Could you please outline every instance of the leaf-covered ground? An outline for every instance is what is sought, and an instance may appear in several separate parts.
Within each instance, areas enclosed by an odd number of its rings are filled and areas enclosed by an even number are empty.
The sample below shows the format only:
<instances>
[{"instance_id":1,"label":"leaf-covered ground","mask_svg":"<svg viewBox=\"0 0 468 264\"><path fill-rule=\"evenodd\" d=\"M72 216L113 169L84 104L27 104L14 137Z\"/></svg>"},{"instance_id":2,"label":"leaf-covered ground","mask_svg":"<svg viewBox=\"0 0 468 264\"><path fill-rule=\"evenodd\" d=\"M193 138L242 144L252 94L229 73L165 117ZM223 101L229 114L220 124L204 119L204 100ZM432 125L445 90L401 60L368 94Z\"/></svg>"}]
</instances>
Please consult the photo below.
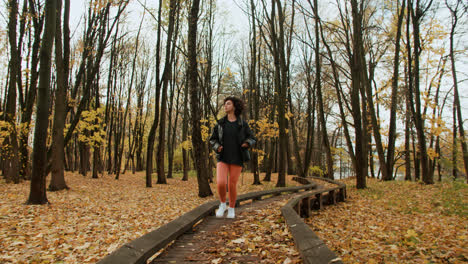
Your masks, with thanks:
<instances>
[{"instance_id":1,"label":"leaf-covered ground","mask_svg":"<svg viewBox=\"0 0 468 264\"><path fill-rule=\"evenodd\" d=\"M346 202L333 206L328 206L323 210L312 214L306 221L317 234L329 247L340 255L345 263L468 263L468 186L460 182L444 182L431 185L425 185L414 182L384 182L368 179L368 189L359 190L355 189L355 178L344 181L347 185L348 198Z\"/></svg>"},{"instance_id":2,"label":"leaf-covered ground","mask_svg":"<svg viewBox=\"0 0 468 264\"><path fill-rule=\"evenodd\" d=\"M214 195L207 198L199 198L196 177L192 175L187 182L181 181L181 175L176 175L174 179L168 179L168 185L158 185L153 183L153 188L146 188L144 173L121 175L118 181L111 175L105 175L97 180L72 173L66 173L66 181L71 190L47 193L51 205L25 205L29 192L29 181L17 185L7 184L1 179L0 184L0 263L94 263L122 245L165 224L205 202L217 199L215 182L210 185ZM271 182L258 186L251 185L253 179L251 173L243 173L238 183L238 194L265 189L274 188L277 176L273 173ZM287 181L288 186L299 185L288 176Z\"/></svg>"}]
</instances>

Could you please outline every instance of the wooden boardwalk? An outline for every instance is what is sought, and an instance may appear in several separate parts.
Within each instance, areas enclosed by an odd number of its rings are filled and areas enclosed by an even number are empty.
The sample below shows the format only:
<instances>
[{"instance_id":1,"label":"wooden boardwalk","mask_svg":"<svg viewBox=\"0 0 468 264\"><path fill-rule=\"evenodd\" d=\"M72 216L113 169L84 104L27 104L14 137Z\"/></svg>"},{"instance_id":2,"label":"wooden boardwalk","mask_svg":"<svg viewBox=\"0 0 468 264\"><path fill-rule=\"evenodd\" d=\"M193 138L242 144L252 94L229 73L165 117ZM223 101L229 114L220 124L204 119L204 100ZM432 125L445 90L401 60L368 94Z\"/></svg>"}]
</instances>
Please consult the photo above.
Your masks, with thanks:
<instances>
[{"instance_id":1,"label":"wooden boardwalk","mask_svg":"<svg viewBox=\"0 0 468 264\"><path fill-rule=\"evenodd\" d=\"M236 221L242 220L245 216L246 213L240 214L242 213L256 210L274 201L283 200L288 200L294 197L297 193L284 194L284 195L268 197L262 200L253 202L245 202L236 208L236 217L233 219L226 218L227 210L223 218L217 218L213 215L205 218L189 232L182 235L158 255L151 263L155 264L164 263L212 263L213 256L208 253L212 252L217 249L214 245L210 245L207 241L212 241L212 237L216 237L216 232L225 226L233 224ZM259 263L261 260L257 254L239 256L235 259L230 258L230 262L234 261L240 263Z\"/></svg>"}]
</instances>

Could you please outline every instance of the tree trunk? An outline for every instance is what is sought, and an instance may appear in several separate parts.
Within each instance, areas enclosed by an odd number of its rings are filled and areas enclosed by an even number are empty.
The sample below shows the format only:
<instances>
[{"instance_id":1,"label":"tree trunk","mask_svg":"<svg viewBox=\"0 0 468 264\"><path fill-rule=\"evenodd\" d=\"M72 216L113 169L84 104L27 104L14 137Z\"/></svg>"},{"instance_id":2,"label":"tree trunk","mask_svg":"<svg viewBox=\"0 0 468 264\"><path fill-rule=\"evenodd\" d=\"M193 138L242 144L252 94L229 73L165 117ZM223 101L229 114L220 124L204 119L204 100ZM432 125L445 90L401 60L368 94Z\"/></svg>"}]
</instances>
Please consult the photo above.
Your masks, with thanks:
<instances>
[{"instance_id":1,"label":"tree trunk","mask_svg":"<svg viewBox=\"0 0 468 264\"><path fill-rule=\"evenodd\" d=\"M265 175L263 181L267 181L267 182L271 181L271 175L274 165L274 161L276 156L275 153L275 145L276 139L274 138L270 138L268 143L267 144L266 154L267 156L265 157L266 161L266 170Z\"/></svg>"},{"instance_id":2,"label":"tree trunk","mask_svg":"<svg viewBox=\"0 0 468 264\"><path fill-rule=\"evenodd\" d=\"M454 180L457 178L457 172L458 168L457 161L457 133L456 116L457 108L456 110L456 105L454 102L453 107L453 127L452 131L453 135L452 140L452 176Z\"/></svg>"},{"instance_id":3,"label":"tree trunk","mask_svg":"<svg viewBox=\"0 0 468 264\"><path fill-rule=\"evenodd\" d=\"M421 20L424 14L433 2L431 0L426 8L425 6L425 12L423 7L419 5L419 1L416 1L416 13L414 12L413 3L411 0L409 0L410 2L409 6L411 6L410 10L412 18L413 26L414 54L414 94L415 100L410 100L415 103L416 110L414 108L413 113L415 124L418 140L419 151L421 160L422 176L423 182L427 184L434 184L433 176L430 172L431 162L430 158L427 154L426 142L426 138L424 130L424 120L421 113L420 85L419 68L419 60L421 52L420 35L420 26ZM412 108L413 109L413 104L411 104ZM413 92L410 93L413 95Z\"/></svg>"},{"instance_id":4,"label":"tree trunk","mask_svg":"<svg viewBox=\"0 0 468 264\"><path fill-rule=\"evenodd\" d=\"M51 61L52 49L55 35L56 15L56 0L50 0L45 2L45 27L40 54L40 65L38 97L36 115L36 121L34 139L32 175L30 194L27 204L42 204L49 203L46 194L46 178L47 156L47 146L46 146L49 110L50 84Z\"/></svg>"},{"instance_id":5,"label":"tree trunk","mask_svg":"<svg viewBox=\"0 0 468 264\"><path fill-rule=\"evenodd\" d=\"M415 181L419 176L419 171L416 171L417 162L416 158L416 150L414 147L414 139L411 127L410 127L413 115L411 106L412 102L412 88L413 84L412 61L412 57L410 35L410 18L411 20L410 11L410 4L409 0L404 1L408 1L406 23L406 38L407 64L406 71L408 82L407 81L406 102L406 111L405 134L406 172L406 180L411 180L411 169L410 144L410 140L412 141L413 157L414 164L415 170Z\"/></svg>"},{"instance_id":6,"label":"tree trunk","mask_svg":"<svg viewBox=\"0 0 468 264\"><path fill-rule=\"evenodd\" d=\"M199 191L198 196L201 197L205 197L213 195L208 182L208 174L206 160L206 155L201 134L200 121L201 116L199 102L199 91L197 85L198 80L197 67L197 26L200 0L193 0L188 21L188 50L187 48L188 56L187 76L190 90L190 99L192 118L192 142L196 166Z\"/></svg>"},{"instance_id":7,"label":"tree trunk","mask_svg":"<svg viewBox=\"0 0 468 264\"><path fill-rule=\"evenodd\" d=\"M412 180L411 171L411 166L410 135L410 131L411 113L409 107L409 103L408 89L405 94L406 109L405 110L405 180L410 181Z\"/></svg>"},{"instance_id":8,"label":"tree trunk","mask_svg":"<svg viewBox=\"0 0 468 264\"><path fill-rule=\"evenodd\" d=\"M364 80L362 80L362 71L365 71L365 65L362 65L362 39L362 28L363 10L358 8L357 0L351 0L353 21L352 25L353 33L353 53L351 59L351 72L352 78L351 99L352 113L354 121L356 146L355 156L356 154L356 165L355 169L356 175L356 188L361 189L366 188L367 164L367 153L365 145L367 145L365 120L367 117L363 112L361 117L360 100L360 92L361 86L366 85Z\"/></svg>"},{"instance_id":9,"label":"tree trunk","mask_svg":"<svg viewBox=\"0 0 468 264\"><path fill-rule=\"evenodd\" d=\"M18 53L18 49L16 41L17 41L17 24L18 4L16 0L11 0L7 3L10 11L8 26L8 35L10 47L9 80L7 100L4 119L10 125L11 132L7 142L5 142L8 147L6 152L4 164L6 168L4 168L6 182L12 181L16 184L20 182L19 175L18 141L17 140L18 137L16 123L16 112L17 90L17 79L20 78L17 67L20 65Z\"/></svg>"},{"instance_id":10,"label":"tree trunk","mask_svg":"<svg viewBox=\"0 0 468 264\"><path fill-rule=\"evenodd\" d=\"M420 180L420 152L418 148L416 146L415 134L413 129L411 129L411 133L412 143L413 152L414 168L415 180Z\"/></svg>"},{"instance_id":11,"label":"tree trunk","mask_svg":"<svg viewBox=\"0 0 468 264\"><path fill-rule=\"evenodd\" d=\"M173 119L172 121L174 102L175 79L174 75L172 75L170 85L169 107L168 112L168 121L167 136L167 140L165 143L167 144L168 160L168 169L167 178L173 178L173 151L172 146L173 148L172 140L175 140L172 136L173 130ZM177 71L173 68L173 72ZM175 65L170 66L175 68Z\"/></svg>"},{"instance_id":12,"label":"tree trunk","mask_svg":"<svg viewBox=\"0 0 468 264\"><path fill-rule=\"evenodd\" d=\"M149 132L147 148L146 181L146 187L152 187L152 181L154 145L155 140L156 136L156 132L159 122L159 103L160 99L161 83L159 79L160 77L160 66L159 68L161 58L160 57L161 28L162 26L161 20L162 4L162 0L159 1L158 18L158 25L156 45L156 82L155 105L155 110L154 119L151 128Z\"/></svg>"},{"instance_id":13,"label":"tree trunk","mask_svg":"<svg viewBox=\"0 0 468 264\"><path fill-rule=\"evenodd\" d=\"M185 80L184 91L184 110L182 129L182 141L185 142L188 140L188 133L189 111L188 106L189 96L188 79ZM188 150L186 148L182 148L183 168L183 174L182 181L188 181L188 173L190 165L189 160Z\"/></svg>"},{"instance_id":14,"label":"tree trunk","mask_svg":"<svg viewBox=\"0 0 468 264\"><path fill-rule=\"evenodd\" d=\"M333 158L331 152L331 148L328 136L325 117L323 99L322 92L321 77L320 48L319 22L318 7L317 0L314 0L315 27L315 65L316 71L315 82L315 86L317 90L317 94L319 107L319 116L322 127L322 133L323 143L325 148L327 160L327 175L329 179L334 179L333 165Z\"/></svg>"},{"instance_id":15,"label":"tree trunk","mask_svg":"<svg viewBox=\"0 0 468 264\"><path fill-rule=\"evenodd\" d=\"M177 91L176 104L177 102L176 111L175 109L176 114L174 119L174 123L173 125L171 138L169 147L168 148L169 153L168 162L169 160L168 178L173 178L173 168L174 154L176 147L176 139L178 124L180 107L179 102L181 92L182 88L178 87ZM174 86L180 86L176 84L176 81L174 81ZM176 66L177 62L174 66L175 68ZM171 132L170 130L167 132ZM172 112L171 110L170 113Z\"/></svg>"},{"instance_id":16,"label":"tree trunk","mask_svg":"<svg viewBox=\"0 0 468 264\"><path fill-rule=\"evenodd\" d=\"M174 32L175 17L178 7L177 1L170 1L170 8L168 29L167 38L165 60L165 64L163 73L162 78L162 89L161 106L159 126L159 139L157 153L157 184L165 184L167 183L165 174L164 163L165 146L166 124L167 90L172 73L172 68L171 64L173 59L173 53L170 51L176 46L173 44Z\"/></svg>"},{"instance_id":17,"label":"tree trunk","mask_svg":"<svg viewBox=\"0 0 468 264\"><path fill-rule=\"evenodd\" d=\"M394 154L395 150L396 132L396 111L397 105L398 87L400 56L400 44L402 24L405 10L406 6L406 0L403 0L401 11L398 12L398 17L395 48L393 77L392 78L392 85L390 117L389 136L386 165L387 171L383 175L387 177L383 180L389 180L388 175L392 175ZM397 6L397 11L398 11L399 3Z\"/></svg>"},{"instance_id":18,"label":"tree trunk","mask_svg":"<svg viewBox=\"0 0 468 264\"><path fill-rule=\"evenodd\" d=\"M37 15L36 6L32 0L29 0L29 9L31 13L34 30L34 38L32 48L31 64L30 69L31 73L30 77L29 86L25 96L24 110L22 112L21 119L22 127L28 128L20 132L19 146L20 156L20 177L24 179L31 179L31 165L28 148L28 144L29 140L31 119L35 100L36 100L37 90L37 84L39 75L38 70L39 52L41 39L41 35L44 21L43 14Z\"/></svg>"},{"instance_id":19,"label":"tree trunk","mask_svg":"<svg viewBox=\"0 0 468 264\"><path fill-rule=\"evenodd\" d=\"M251 59L249 76L250 78L250 91L252 96L251 105L251 111L254 114L250 116L253 117L255 124L259 118L259 101L260 95L259 86L257 83L256 75L257 73L257 42L256 19L256 10L254 1L250 0L250 6L252 22L251 35ZM261 185L259 172L258 159L258 152L253 150L252 151L252 156L251 163L254 180L253 185ZM257 127L256 124L253 128L253 133L257 134ZM258 70L260 72L260 66Z\"/></svg>"},{"instance_id":20,"label":"tree trunk","mask_svg":"<svg viewBox=\"0 0 468 264\"><path fill-rule=\"evenodd\" d=\"M56 22L55 45L55 54L57 77L57 87L55 99L55 107L52 140L51 180L49 186L49 191L57 191L69 188L65 182L64 171L64 155L65 157L64 135L63 131L65 126L67 101L68 76L69 52L69 32L68 23L70 8L70 0L65 0L64 19L63 24L64 30L63 34L64 48L62 55L62 39L61 20L62 0L57 0L57 13Z\"/></svg>"},{"instance_id":21,"label":"tree trunk","mask_svg":"<svg viewBox=\"0 0 468 264\"><path fill-rule=\"evenodd\" d=\"M98 178L98 174L101 170L101 160L100 149L101 145L99 141L94 140L93 149L93 157L92 176L93 180ZM94 108L96 112L100 108L99 93L99 83L100 75L98 72L97 77L95 83L95 95L94 97L95 101ZM96 127L93 132L93 138L100 138L100 129ZM94 121L95 125L99 124L99 119L97 116Z\"/></svg>"},{"instance_id":22,"label":"tree trunk","mask_svg":"<svg viewBox=\"0 0 468 264\"><path fill-rule=\"evenodd\" d=\"M468 150L463 123L458 87L457 73L456 70L454 50L454 37L455 29L457 25L458 21L458 16L459 6L462 2L458 0L455 8L450 8L446 2L452 15L452 25L450 35L450 57L452 65L452 74L454 89L454 108L456 111L458 122L458 126L460 135L460 139L462 147L463 159L465 168L466 180L468 183ZM456 134L456 131L454 131L454 139ZM454 118L454 127L455 125L455 116ZM456 145L453 147L456 148Z\"/></svg>"},{"instance_id":23,"label":"tree trunk","mask_svg":"<svg viewBox=\"0 0 468 264\"><path fill-rule=\"evenodd\" d=\"M271 181L271 175L273 168L274 170L274 165L276 157L275 150L277 138L271 137L266 144L267 144L266 155L265 159L266 165L266 172L263 181ZM276 103L273 103L273 105L272 110L270 114L269 121L273 123L275 118L276 107ZM276 97L278 96L273 95L273 101L276 102Z\"/></svg>"}]
</instances>

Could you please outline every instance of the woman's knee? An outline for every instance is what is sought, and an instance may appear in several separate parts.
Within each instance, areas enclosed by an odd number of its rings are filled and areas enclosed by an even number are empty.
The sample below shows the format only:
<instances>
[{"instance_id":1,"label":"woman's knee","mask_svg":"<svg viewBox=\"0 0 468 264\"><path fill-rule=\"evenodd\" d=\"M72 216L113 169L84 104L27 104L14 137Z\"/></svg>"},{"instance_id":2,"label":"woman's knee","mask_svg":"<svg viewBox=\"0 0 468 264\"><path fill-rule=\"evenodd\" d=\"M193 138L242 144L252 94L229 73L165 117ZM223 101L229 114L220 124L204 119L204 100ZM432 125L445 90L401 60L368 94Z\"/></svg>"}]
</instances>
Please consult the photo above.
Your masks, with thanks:
<instances>
[{"instance_id":1,"label":"woman's knee","mask_svg":"<svg viewBox=\"0 0 468 264\"><path fill-rule=\"evenodd\" d=\"M236 181L237 181L241 174L242 167L236 165L232 165L230 168L230 178L231 178Z\"/></svg>"},{"instance_id":2,"label":"woman's knee","mask_svg":"<svg viewBox=\"0 0 468 264\"><path fill-rule=\"evenodd\" d=\"M217 177L217 184L220 185L226 185L227 182L225 177Z\"/></svg>"},{"instance_id":3,"label":"woman's knee","mask_svg":"<svg viewBox=\"0 0 468 264\"><path fill-rule=\"evenodd\" d=\"M229 187L233 186L234 188L237 184L239 179L239 175L235 174L236 175L232 174L231 174L229 178Z\"/></svg>"},{"instance_id":4,"label":"woman's knee","mask_svg":"<svg viewBox=\"0 0 468 264\"><path fill-rule=\"evenodd\" d=\"M236 190L237 188L237 181L233 181L229 180L228 187L230 190Z\"/></svg>"},{"instance_id":5,"label":"woman's knee","mask_svg":"<svg viewBox=\"0 0 468 264\"><path fill-rule=\"evenodd\" d=\"M217 182L220 183L226 183L227 176L228 172L228 168L227 168L226 164L222 163L223 162L218 162L217 167Z\"/></svg>"}]
</instances>

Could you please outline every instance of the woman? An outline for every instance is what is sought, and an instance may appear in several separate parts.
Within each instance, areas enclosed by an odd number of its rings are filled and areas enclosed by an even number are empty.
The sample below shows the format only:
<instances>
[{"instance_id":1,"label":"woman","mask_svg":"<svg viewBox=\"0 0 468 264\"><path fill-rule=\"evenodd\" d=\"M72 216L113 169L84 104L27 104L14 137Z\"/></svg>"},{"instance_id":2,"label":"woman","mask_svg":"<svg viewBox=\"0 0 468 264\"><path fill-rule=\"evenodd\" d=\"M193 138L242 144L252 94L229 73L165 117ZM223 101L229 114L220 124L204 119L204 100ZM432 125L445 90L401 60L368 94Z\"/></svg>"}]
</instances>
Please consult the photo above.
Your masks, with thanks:
<instances>
[{"instance_id":1,"label":"woman","mask_svg":"<svg viewBox=\"0 0 468 264\"><path fill-rule=\"evenodd\" d=\"M220 204L215 217L222 217L226 209L226 189L227 175L229 171L229 205L227 217L232 218L236 217L234 209L236 204L237 190L236 186L242 169L242 164L250 159L250 154L248 150L257 142L247 122L241 119L241 114L244 109L243 101L235 97L230 96L224 99L224 108L226 115L218 121L214 128L210 139L210 143L213 149L216 153L217 163L217 188L220 199Z\"/></svg>"}]
</instances>

